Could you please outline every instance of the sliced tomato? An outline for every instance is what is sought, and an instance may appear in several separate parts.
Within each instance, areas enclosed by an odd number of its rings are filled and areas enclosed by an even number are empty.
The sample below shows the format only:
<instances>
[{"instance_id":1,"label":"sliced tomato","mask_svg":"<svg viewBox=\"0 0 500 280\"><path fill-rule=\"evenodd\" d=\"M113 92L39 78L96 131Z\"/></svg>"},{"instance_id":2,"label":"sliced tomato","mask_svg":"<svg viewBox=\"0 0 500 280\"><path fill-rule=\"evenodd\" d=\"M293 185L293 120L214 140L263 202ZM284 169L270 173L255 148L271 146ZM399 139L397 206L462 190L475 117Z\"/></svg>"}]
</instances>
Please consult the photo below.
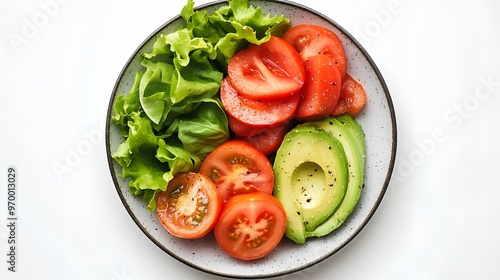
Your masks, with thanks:
<instances>
[{"instance_id":1,"label":"sliced tomato","mask_svg":"<svg viewBox=\"0 0 500 280\"><path fill-rule=\"evenodd\" d=\"M341 77L338 68L336 67L332 58L324 54L319 54L310 57L305 61L306 71L306 75L307 77L304 85L300 92L301 94L301 100L298 108L295 114L295 117L300 120L316 120L330 115L333 111L338 101L341 89Z\"/></svg>"},{"instance_id":2,"label":"sliced tomato","mask_svg":"<svg viewBox=\"0 0 500 280\"><path fill-rule=\"evenodd\" d=\"M220 89L220 96L224 110L231 116L247 126L261 128L274 126L287 121L292 118L298 106L300 98L300 94L293 94L293 95L280 100L274 100L262 101L250 99L243 96L233 87L231 85L227 78L222 81Z\"/></svg>"},{"instance_id":3,"label":"sliced tomato","mask_svg":"<svg viewBox=\"0 0 500 280\"><path fill-rule=\"evenodd\" d=\"M259 191L271 194L274 186L274 176L272 166L266 155L246 141L238 140L229 140L216 148L213 152L209 154L202 164L200 169L200 173L206 175L215 183L223 201L236 194L255 192Z\"/></svg>"},{"instance_id":4,"label":"sliced tomato","mask_svg":"<svg viewBox=\"0 0 500 280\"><path fill-rule=\"evenodd\" d=\"M235 118L230 115L227 115L228 119L229 127L234 134L239 137L251 137L261 133L269 129L268 125L260 126L249 126Z\"/></svg>"},{"instance_id":5,"label":"sliced tomato","mask_svg":"<svg viewBox=\"0 0 500 280\"><path fill-rule=\"evenodd\" d=\"M346 76L342 83L340 95L338 102L332 114L334 116L340 115L346 113L353 117L363 108L367 101L367 95L365 90L361 84L348 74Z\"/></svg>"},{"instance_id":6,"label":"sliced tomato","mask_svg":"<svg viewBox=\"0 0 500 280\"><path fill-rule=\"evenodd\" d=\"M212 230L222 210L222 199L214 183L207 177L198 173L188 172L186 173L178 173L174 177L168 184L166 191L160 192L157 196L157 206L156 210L159 219L164 228L173 235L181 238L194 239L202 237Z\"/></svg>"},{"instance_id":7,"label":"sliced tomato","mask_svg":"<svg viewBox=\"0 0 500 280\"><path fill-rule=\"evenodd\" d=\"M318 54L318 53L322 53L332 57L340 72L342 79L345 75L346 71L346 56L341 42L337 35L331 30L321 26L309 24L301 24L292 27L284 34L283 39L293 45L300 54L304 61L308 59L308 58Z\"/></svg>"},{"instance_id":8,"label":"sliced tomato","mask_svg":"<svg viewBox=\"0 0 500 280\"><path fill-rule=\"evenodd\" d=\"M254 127L248 126L236 119L228 115L229 125L231 130L235 135L234 139L243 140L248 142L254 146L266 155L269 155L277 151L283 139L285 134L292 128L292 121L290 120L276 126L270 127L266 126L262 127Z\"/></svg>"},{"instance_id":9,"label":"sliced tomato","mask_svg":"<svg viewBox=\"0 0 500 280\"><path fill-rule=\"evenodd\" d=\"M252 136L244 137L237 137L237 139L241 139L247 141L258 149L263 153L267 155L270 155L276 152L280 146L283 140L285 135L292 127L292 120L287 122L279 125L275 127L268 128L259 133Z\"/></svg>"},{"instance_id":10,"label":"sliced tomato","mask_svg":"<svg viewBox=\"0 0 500 280\"><path fill-rule=\"evenodd\" d=\"M277 99L290 96L301 88L305 80L304 68L301 57L295 49L289 43L278 37L273 36L266 42L259 45L252 44L246 49L239 51L230 61L228 65L228 76L233 87L245 97L256 100L273 99Z\"/></svg>"},{"instance_id":11,"label":"sliced tomato","mask_svg":"<svg viewBox=\"0 0 500 280\"><path fill-rule=\"evenodd\" d=\"M223 211L214 229L215 238L222 250L234 257L243 260L252 260L260 258L271 252L278 244L282 238L286 227L286 214L280 202L270 194L257 192L255 193L235 195L228 200L223 207Z\"/></svg>"}]
</instances>

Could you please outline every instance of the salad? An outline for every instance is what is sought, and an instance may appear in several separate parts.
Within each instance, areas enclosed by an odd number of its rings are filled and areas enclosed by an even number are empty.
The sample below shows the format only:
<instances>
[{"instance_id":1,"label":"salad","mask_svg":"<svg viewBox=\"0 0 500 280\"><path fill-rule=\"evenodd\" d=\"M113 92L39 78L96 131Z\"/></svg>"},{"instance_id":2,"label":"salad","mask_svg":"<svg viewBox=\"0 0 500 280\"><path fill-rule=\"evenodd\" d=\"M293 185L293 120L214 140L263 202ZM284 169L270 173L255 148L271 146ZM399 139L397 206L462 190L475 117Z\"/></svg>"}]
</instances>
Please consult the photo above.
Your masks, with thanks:
<instances>
[{"instance_id":1,"label":"salad","mask_svg":"<svg viewBox=\"0 0 500 280\"><path fill-rule=\"evenodd\" d=\"M194 0L189 0L180 13L186 24L175 32L159 36L151 51L142 55L143 71L137 72L130 91L117 96L113 105L112 120L119 128L125 139L111 156L122 168L122 177L129 179L129 192L144 199L148 210L155 211L167 231L176 236L190 239L202 237L213 230L217 242L225 252L239 259L250 260L262 257L272 251L284 235L298 243L304 243L306 238L326 235L341 225L356 205L363 183L364 157L364 138L361 127L352 119L366 103L366 94L362 86L346 72L346 58L340 41L334 32L319 26L309 25L292 26L290 20L281 15L263 14L260 8L248 5L248 0L228 0L228 4L211 13L204 10L194 10Z\"/></svg>"}]
</instances>

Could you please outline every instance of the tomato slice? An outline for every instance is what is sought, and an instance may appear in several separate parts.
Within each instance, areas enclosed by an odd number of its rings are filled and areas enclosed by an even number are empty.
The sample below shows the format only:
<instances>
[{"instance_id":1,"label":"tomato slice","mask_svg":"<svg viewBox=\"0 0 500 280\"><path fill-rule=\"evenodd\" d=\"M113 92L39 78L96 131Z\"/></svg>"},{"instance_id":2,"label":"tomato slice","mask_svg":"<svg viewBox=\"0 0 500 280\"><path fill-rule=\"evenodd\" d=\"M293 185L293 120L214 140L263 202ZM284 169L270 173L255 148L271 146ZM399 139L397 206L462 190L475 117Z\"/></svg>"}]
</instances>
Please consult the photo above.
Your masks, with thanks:
<instances>
[{"instance_id":1,"label":"tomato slice","mask_svg":"<svg viewBox=\"0 0 500 280\"><path fill-rule=\"evenodd\" d=\"M337 35L331 30L321 26L309 24L302 24L291 27L281 38L293 45L295 49L299 52L304 61L311 57L317 55L318 53L322 53L332 57L340 72L342 78L344 78L346 71L346 56L341 42Z\"/></svg>"},{"instance_id":2,"label":"tomato slice","mask_svg":"<svg viewBox=\"0 0 500 280\"><path fill-rule=\"evenodd\" d=\"M285 135L292 127L293 121L289 121L274 127L268 128L264 130L259 133L252 136L242 137L235 138L247 141L266 155L270 155L276 152L280 146L283 140Z\"/></svg>"},{"instance_id":3,"label":"tomato slice","mask_svg":"<svg viewBox=\"0 0 500 280\"><path fill-rule=\"evenodd\" d=\"M332 114L335 116L340 115L346 113L353 117L363 108L367 101L367 95L365 90L361 84L348 74L346 76L342 83L340 95L338 102Z\"/></svg>"},{"instance_id":4,"label":"tomato slice","mask_svg":"<svg viewBox=\"0 0 500 280\"><path fill-rule=\"evenodd\" d=\"M202 164L200 169L200 173L205 175L211 179L215 184L221 196L223 201L236 194L255 192L259 191L271 194L274 186L274 176L272 166L268 158L259 150L247 142L240 140L229 140L216 148L213 152L209 154Z\"/></svg>"},{"instance_id":5,"label":"tomato slice","mask_svg":"<svg viewBox=\"0 0 500 280\"><path fill-rule=\"evenodd\" d=\"M275 126L270 127L266 126L262 127L254 127L248 126L236 119L228 115L229 126L231 130L235 135L234 139L243 140L248 142L259 150L266 155L270 155L277 151L283 140L285 135L292 127L293 122L290 120Z\"/></svg>"},{"instance_id":6,"label":"tomato slice","mask_svg":"<svg viewBox=\"0 0 500 280\"><path fill-rule=\"evenodd\" d=\"M188 172L186 173L178 173L174 177L168 184L166 191L160 192L157 197L157 206L156 210L159 219L164 228L173 235L181 238L194 239L202 237L212 230L222 210L222 199L214 183L207 177L198 173Z\"/></svg>"},{"instance_id":7,"label":"tomato slice","mask_svg":"<svg viewBox=\"0 0 500 280\"><path fill-rule=\"evenodd\" d=\"M255 193L235 195L228 200L223 207L223 211L214 229L215 238L222 250L234 257L243 260L252 260L260 258L271 252L278 244L282 238L286 227L286 214L280 202L270 194L257 192Z\"/></svg>"},{"instance_id":8,"label":"tomato slice","mask_svg":"<svg viewBox=\"0 0 500 280\"><path fill-rule=\"evenodd\" d=\"M228 119L229 127L234 134L239 137L251 137L259 134L269 129L268 125L262 126L249 126L235 118L230 115L227 115Z\"/></svg>"},{"instance_id":9,"label":"tomato slice","mask_svg":"<svg viewBox=\"0 0 500 280\"><path fill-rule=\"evenodd\" d=\"M220 92L220 96L224 110L232 117L247 126L263 128L277 125L293 118L295 112L298 106L300 98L300 94L296 94L280 100L274 100L262 101L249 99L239 94L239 92L233 87L231 85L227 77L221 82Z\"/></svg>"},{"instance_id":10,"label":"tomato slice","mask_svg":"<svg viewBox=\"0 0 500 280\"><path fill-rule=\"evenodd\" d=\"M289 43L278 37L273 36L266 42L259 45L252 44L246 49L239 51L230 61L228 65L228 76L233 87L245 97L256 100L273 99L283 98L291 95L297 91L302 87L305 78L303 62L299 54Z\"/></svg>"},{"instance_id":11,"label":"tomato slice","mask_svg":"<svg viewBox=\"0 0 500 280\"><path fill-rule=\"evenodd\" d=\"M341 77L338 68L336 67L332 58L324 54L319 54L308 58L305 62L307 78L303 87L300 92L301 94L301 100L298 108L296 112L295 117L300 120L316 120L330 115L333 111L338 101L341 89Z\"/></svg>"}]
</instances>

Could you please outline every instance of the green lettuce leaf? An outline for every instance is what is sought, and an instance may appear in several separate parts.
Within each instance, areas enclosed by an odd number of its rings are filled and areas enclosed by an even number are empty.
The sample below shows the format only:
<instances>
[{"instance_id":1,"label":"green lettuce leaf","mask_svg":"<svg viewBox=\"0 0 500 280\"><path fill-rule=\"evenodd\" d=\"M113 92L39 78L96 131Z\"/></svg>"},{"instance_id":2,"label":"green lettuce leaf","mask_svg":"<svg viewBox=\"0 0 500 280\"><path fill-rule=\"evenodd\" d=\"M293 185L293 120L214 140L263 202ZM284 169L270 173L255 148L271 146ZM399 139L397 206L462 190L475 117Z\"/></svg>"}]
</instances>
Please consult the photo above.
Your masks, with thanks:
<instances>
[{"instance_id":1,"label":"green lettuce leaf","mask_svg":"<svg viewBox=\"0 0 500 280\"><path fill-rule=\"evenodd\" d=\"M205 102L200 105L197 110L180 120L178 126L178 136L186 152L190 154L194 161L194 165L197 170L200 167L202 160L206 158L216 147L230 139L228 127L228 120L220 103L215 100L210 100L209 102Z\"/></svg>"},{"instance_id":2,"label":"green lettuce leaf","mask_svg":"<svg viewBox=\"0 0 500 280\"><path fill-rule=\"evenodd\" d=\"M113 105L113 109L114 115L110 118L113 122L120 126L121 134L126 137L128 134L129 129L128 125L128 121L131 120L131 114L135 112L141 112L142 110L139 99L139 86L142 76L142 72L137 72L135 78L134 82L130 91L126 97L123 93L118 95Z\"/></svg>"},{"instance_id":3,"label":"green lettuce leaf","mask_svg":"<svg viewBox=\"0 0 500 280\"><path fill-rule=\"evenodd\" d=\"M165 172L162 176L168 182L179 172L186 172L190 171L193 167L193 161L178 139L169 139L171 143L166 143L164 139L160 139L158 142L158 147L157 151L156 156L159 161L163 163L167 163L169 167L169 171Z\"/></svg>"},{"instance_id":4,"label":"green lettuce leaf","mask_svg":"<svg viewBox=\"0 0 500 280\"><path fill-rule=\"evenodd\" d=\"M229 6L224 6L210 16L210 22L215 23L222 28L225 35L218 39L214 48L217 53L217 58L218 62L225 67L236 52L249 45L249 43L256 44L267 42L272 35L279 36L283 35L286 30L290 27L290 20L282 15L276 16L272 16L269 14L264 15L260 7L255 7L248 4L248 0L229 0Z\"/></svg>"},{"instance_id":5,"label":"green lettuce leaf","mask_svg":"<svg viewBox=\"0 0 500 280\"><path fill-rule=\"evenodd\" d=\"M134 159L129 166L123 167L122 172L122 176L125 178L130 178L129 187L130 192L135 195L143 195L143 199L148 203L146 209L153 211L156 207L155 195L157 191L165 191L168 183L163 177L163 175L168 168L168 164L159 162L156 157L156 151L153 149L141 149L141 153L135 155Z\"/></svg>"},{"instance_id":6,"label":"green lettuce leaf","mask_svg":"<svg viewBox=\"0 0 500 280\"><path fill-rule=\"evenodd\" d=\"M207 43L203 38L199 37L193 37L192 32L187 29L182 29L178 31L167 35L166 37L165 44L170 45L171 52L175 53L175 58L178 64L182 66L187 66L190 61L190 53L193 51L202 51L208 54L213 53L213 46Z\"/></svg>"},{"instance_id":7,"label":"green lettuce leaf","mask_svg":"<svg viewBox=\"0 0 500 280\"><path fill-rule=\"evenodd\" d=\"M170 101L168 97L171 91L172 78L174 70L172 65L162 62L152 62L146 59L144 59L141 64L146 67L146 70L142 76L139 86L139 91L140 103L144 111L154 124L158 124L161 120L165 118L165 114L167 113L170 106Z\"/></svg>"},{"instance_id":8,"label":"green lettuce leaf","mask_svg":"<svg viewBox=\"0 0 500 280\"><path fill-rule=\"evenodd\" d=\"M143 56L145 58L150 59L154 58L158 56L163 56L168 58L168 57L172 58L174 55L170 49L166 42L166 35L162 33L155 42L153 46L152 51L149 53L144 53Z\"/></svg>"},{"instance_id":9,"label":"green lettuce leaf","mask_svg":"<svg viewBox=\"0 0 500 280\"><path fill-rule=\"evenodd\" d=\"M221 7L210 15L206 10L200 10L194 11L194 0L189 0L180 13L186 23L185 27L177 31L159 38L154 45L153 52L145 56L151 58L160 54L173 54L180 65L185 66L189 64L190 58L189 54L193 51L201 51L211 60L216 60L220 65L220 71L224 72L230 59L238 51L245 47L250 43L259 44L268 41L271 35L281 36L290 26L290 21L282 15L276 16L264 14L260 8L248 5L248 0L229 0L227 5Z\"/></svg>"},{"instance_id":10,"label":"green lettuce leaf","mask_svg":"<svg viewBox=\"0 0 500 280\"><path fill-rule=\"evenodd\" d=\"M223 76L222 72L215 70L206 56L204 56L202 52L196 50L190 57L190 63L187 65L180 64L179 60L174 59L175 71L172 80L172 91L170 97L173 104L178 103L188 97L192 97L207 96L211 97L218 93Z\"/></svg>"},{"instance_id":11,"label":"green lettuce leaf","mask_svg":"<svg viewBox=\"0 0 500 280\"><path fill-rule=\"evenodd\" d=\"M131 119L128 123L129 128L129 134L125 141L120 144L117 151L111 155L122 167L122 171L121 176L125 178L130 178L129 185L130 192L135 195L144 195L146 190L166 190L167 181L162 176L169 168L168 164L164 164L157 159L156 154L158 138L154 134L150 120L146 117L141 117L140 112L134 112L130 114ZM147 209L153 210L155 206L155 201L151 201L155 196L149 196Z\"/></svg>"},{"instance_id":12,"label":"green lettuce leaf","mask_svg":"<svg viewBox=\"0 0 500 280\"><path fill-rule=\"evenodd\" d=\"M248 0L228 0L228 5L224 5L211 14L204 10L194 10L194 0L188 0L180 14L186 23L175 32L159 35L150 51L142 54L142 70L136 73L135 80L128 94L121 94L116 97L113 107L112 121L119 127L124 140L112 155L115 161L122 166L122 177L129 179L129 189L132 194L139 196L147 203L146 209L153 211L156 207L156 197L159 192L165 190L169 181L179 172L197 171L205 157L218 146L229 139L228 121L219 99L218 91L229 61L236 52L251 43L258 44L265 42L273 35L281 35L289 26L289 20L282 15L272 16L263 14L260 8L248 5Z\"/></svg>"},{"instance_id":13,"label":"green lettuce leaf","mask_svg":"<svg viewBox=\"0 0 500 280\"><path fill-rule=\"evenodd\" d=\"M120 144L116 152L112 156L122 167L126 167L130 165L133 158L137 156L141 148L145 148L154 149L157 144L157 138L154 134L150 121L146 118L142 117L139 112L133 112L130 116L132 120L128 121L129 132L128 136L125 141Z\"/></svg>"}]
</instances>

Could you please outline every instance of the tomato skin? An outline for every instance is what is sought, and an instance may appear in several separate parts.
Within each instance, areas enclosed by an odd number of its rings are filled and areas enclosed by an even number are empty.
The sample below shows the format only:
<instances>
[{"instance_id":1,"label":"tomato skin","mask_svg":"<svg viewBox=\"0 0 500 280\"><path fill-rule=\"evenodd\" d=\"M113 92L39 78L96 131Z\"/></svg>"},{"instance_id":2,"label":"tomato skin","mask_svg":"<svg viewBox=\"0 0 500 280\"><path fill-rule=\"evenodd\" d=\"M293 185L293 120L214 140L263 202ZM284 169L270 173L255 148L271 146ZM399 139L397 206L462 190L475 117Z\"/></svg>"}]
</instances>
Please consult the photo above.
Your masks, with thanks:
<instances>
[{"instance_id":1,"label":"tomato skin","mask_svg":"<svg viewBox=\"0 0 500 280\"><path fill-rule=\"evenodd\" d=\"M251 137L259 134L269 129L268 125L262 126L249 126L235 118L230 115L227 115L228 119L229 127L234 134L239 137Z\"/></svg>"},{"instance_id":2,"label":"tomato skin","mask_svg":"<svg viewBox=\"0 0 500 280\"><path fill-rule=\"evenodd\" d=\"M222 199L214 183L207 177L198 173L187 172L176 174L172 180L168 184L166 191L160 192L157 197L157 207L156 209L159 220L165 229L174 236L187 239L193 239L200 238L204 236L213 229L219 217L222 210Z\"/></svg>"},{"instance_id":3,"label":"tomato skin","mask_svg":"<svg viewBox=\"0 0 500 280\"><path fill-rule=\"evenodd\" d=\"M288 43L279 37L271 36L270 40L259 45L251 45L235 54L228 64L228 77L232 86L241 94L249 99L258 100L268 100L284 98L292 95L302 87L305 77L304 68L301 57L295 49Z\"/></svg>"},{"instance_id":4,"label":"tomato skin","mask_svg":"<svg viewBox=\"0 0 500 280\"><path fill-rule=\"evenodd\" d=\"M229 140L216 148L203 162L200 169L200 173L211 179L215 184L221 196L223 201L225 201L234 195L243 193L260 192L271 194L274 186L274 175L271 163L266 155L246 141L238 140Z\"/></svg>"},{"instance_id":5,"label":"tomato skin","mask_svg":"<svg viewBox=\"0 0 500 280\"><path fill-rule=\"evenodd\" d=\"M333 58L338 68L342 78L344 78L346 71L346 58L342 43L336 34L331 30L321 26L309 24L302 24L293 26L283 35L283 39L293 45L300 54L303 60L307 60L308 58L321 53L325 54Z\"/></svg>"},{"instance_id":6,"label":"tomato skin","mask_svg":"<svg viewBox=\"0 0 500 280\"><path fill-rule=\"evenodd\" d=\"M318 54L307 59L305 63L306 69L306 81L300 92L301 94L301 100L298 108L295 114L295 117L300 120L316 120L330 115L336 106L340 95L341 87L341 78L340 73L332 58L324 54Z\"/></svg>"},{"instance_id":7,"label":"tomato skin","mask_svg":"<svg viewBox=\"0 0 500 280\"><path fill-rule=\"evenodd\" d=\"M247 126L252 127L264 128L274 126L292 119L298 106L300 98L300 94L294 94L284 99L263 101L249 99L243 96L233 87L231 85L227 77L221 82L220 92L220 96L223 107L227 114L239 121L241 123Z\"/></svg>"},{"instance_id":8,"label":"tomato skin","mask_svg":"<svg viewBox=\"0 0 500 280\"><path fill-rule=\"evenodd\" d=\"M288 122L281 124L277 126L265 129L259 133L255 134L251 136L243 137L237 137L235 138L247 141L266 155L270 155L276 152L280 146L283 140L285 135L292 127L293 121L288 121Z\"/></svg>"},{"instance_id":9,"label":"tomato skin","mask_svg":"<svg viewBox=\"0 0 500 280\"><path fill-rule=\"evenodd\" d=\"M280 202L270 194L259 192L254 193L236 195L230 198L225 204L223 208L222 213L214 229L214 234L217 242L223 251L236 258L243 260L252 260L260 258L271 252L278 244L282 239L286 226L286 214Z\"/></svg>"},{"instance_id":10,"label":"tomato skin","mask_svg":"<svg viewBox=\"0 0 500 280\"><path fill-rule=\"evenodd\" d=\"M358 82L351 76L347 73L346 76L342 83L341 93L337 104L333 111L332 115L337 116L346 113L353 117L358 114L361 109L363 108L367 101L367 97L366 92L362 85Z\"/></svg>"},{"instance_id":11,"label":"tomato skin","mask_svg":"<svg viewBox=\"0 0 500 280\"><path fill-rule=\"evenodd\" d=\"M243 140L248 142L259 150L266 155L269 155L275 153L279 147L285 135L292 127L293 121L289 120L283 123L270 127L266 126L260 127L254 127L248 126L236 119L228 115L229 126L231 130L235 135L233 139Z\"/></svg>"}]
</instances>

